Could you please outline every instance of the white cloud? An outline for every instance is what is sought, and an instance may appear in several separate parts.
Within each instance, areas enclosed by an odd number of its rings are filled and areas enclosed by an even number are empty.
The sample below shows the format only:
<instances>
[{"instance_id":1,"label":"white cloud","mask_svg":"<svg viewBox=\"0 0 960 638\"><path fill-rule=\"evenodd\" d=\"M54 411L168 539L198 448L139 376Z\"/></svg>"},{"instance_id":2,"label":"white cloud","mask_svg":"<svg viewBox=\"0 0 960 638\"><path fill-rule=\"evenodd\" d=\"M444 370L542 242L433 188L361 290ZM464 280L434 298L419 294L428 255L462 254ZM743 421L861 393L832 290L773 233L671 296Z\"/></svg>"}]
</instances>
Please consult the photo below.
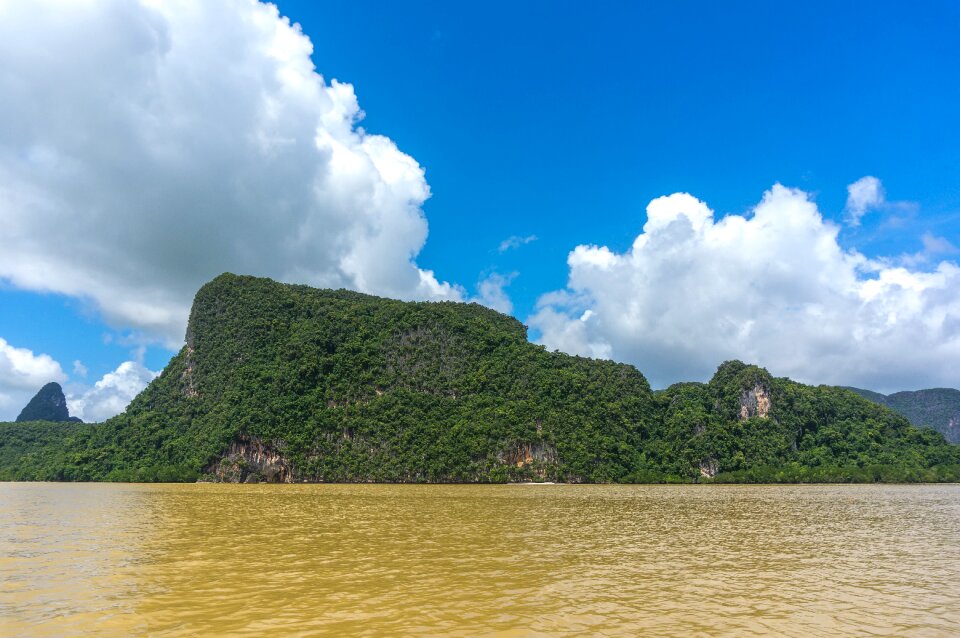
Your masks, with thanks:
<instances>
[{"instance_id":1,"label":"white cloud","mask_svg":"<svg viewBox=\"0 0 960 638\"><path fill-rule=\"evenodd\" d=\"M847 186L848 195L846 207L847 219L852 226L858 226L862 217L868 210L882 206L886 202L885 193L881 182L878 178L871 176L866 176Z\"/></svg>"},{"instance_id":2,"label":"white cloud","mask_svg":"<svg viewBox=\"0 0 960 638\"><path fill-rule=\"evenodd\" d=\"M513 235L502 241L498 248L498 252L504 252L511 249L515 249L532 242L538 239L536 235L521 236Z\"/></svg>"},{"instance_id":3,"label":"white cloud","mask_svg":"<svg viewBox=\"0 0 960 638\"><path fill-rule=\"evenodd\" d=\"M13 420L32 397L44 385L53 381L62 382L67 378L59 363L47 354L37 354L26 348L15 347L0 337L0 421Z\"/></svg>"},{"instance_id":4,"label":"white cloud","mask_svg":"<svg viewBox=\"0 0 960 638\"><path fill-rule=\"evenodd\" d=\"M657 387L681 380L707 379L724 359L737 358L767 366L774 373L813 383L852 384L884 391L958 384L955 362L960 358L960 267L946 260L927 272L893 265L897 260L873 261L854 251L846 251L837 243L838 227L824 220L806 193L775 185L749 216L731 215L717 220L706 204L685 193L656 199L647 207L648 219L629 251L619 254L606 247L578 246L569 255L569 289L543 296L529 324L542 333L541 343L567 352L634 362Z\"/></svg>"},{"instance_id":5,"label":"white cloud","mask_svg":"<svg viewBox=\"0 0 960 638\"><path fill-rule=\"evenodd\" d=\"M328 82L312 67L312 43L273 6L248 0L53 2L0 4L0 202L0 277L23 289L59 292L90 300L114 326L138 330L176 347L181 341L190 304L198 285L224 271L270 276L282 280L353 289L405 299L459 299L463 292L417 266L414 260L427 238L427 224L420 206L431 195L421 167L385 136L370 134L356 124L363 117L351 84Z\"/></svg>"},{"instance_id":6,"label":"white cloud","mask_svg":"<svg viewBox=\"0 0 960 638\"><path fill-rule=\"evenodd\" d=\"M518 274L515 272L505 276L495 272L478 282L478 295L470 300L481 304L504 314L511 314L513 310L513 304L506 292L505 289Z\"/></svg>"},{"instance_id":7,"label":"white cloud","mask_svg":"<svg viewBox=\"0 0 960 638\"><path fill-rule=\"evenodd\" d=\"M73 363L73 374L79 377L84 378L88 375L88 370L84 364L79 360L75 360Z\"/></svg>"},{"instance_id":8,"label":"white cloud","mask_svg":"<svg viewBox=\"0 0 960 638\"><path fill-rule=\"evenodd\" d=\"M120 364L115 371L106 374L91 388L67 397L68 410L71 416L76 416L87 422L101 422L123 411L134 397L148 385L159 373L148 369L137 361L127 361Z\"/></svg>"},{"instance_id":9,"label":"white cloud","mask_svg":"<svg viewBox=\"0 0 960 638\"><path fill-rule=\"evenodd\" d=\"M901 258L902 265L909 267L914 267L931 263L937 256L952 255L960 253L960 249L945 238L934 235L930 232L926 232L921 236L922 249L916 253L903 255Z\"/></svg>"},{"instance_id":10,"label":"white cloud","mask_svg":"<svg viewBox=\"0 0 960 638\"><path fill-rule=\"evenodd\" d=\"M922 235L923 250L927 255L948 254L957 254L960 250L946 238L936 236L928 232Z\"/></svg>"}]
</instances>

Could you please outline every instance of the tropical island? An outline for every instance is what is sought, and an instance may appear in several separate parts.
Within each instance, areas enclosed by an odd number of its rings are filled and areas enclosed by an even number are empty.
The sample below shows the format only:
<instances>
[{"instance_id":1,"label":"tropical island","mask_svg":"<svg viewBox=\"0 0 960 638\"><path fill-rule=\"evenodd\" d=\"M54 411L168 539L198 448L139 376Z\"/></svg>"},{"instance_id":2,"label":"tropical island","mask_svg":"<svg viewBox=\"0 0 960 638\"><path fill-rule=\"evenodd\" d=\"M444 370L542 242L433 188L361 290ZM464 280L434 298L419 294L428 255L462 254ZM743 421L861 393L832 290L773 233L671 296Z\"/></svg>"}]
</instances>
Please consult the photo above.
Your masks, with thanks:
<instances>
[{"instance_id":1,"label":"tropical island","mask_svg":"<svg viewBox=\"0 0 960 638\"><path fill-rule=\"evenodd\" d=\"M526 328L517 320L474 303L396 301L344 290L324 290L225 273L202 287L194 300L183 348L122 414L101 423L30 421L0 424L0 480L112 481L341 482L484 482L539 481L611 483L708 482L936 482L960 480L960 448L932 429L917 427L889 408L841 387L803 385L736 360L722 363L709 383L679 383L655 393L641 372L629 365L550 352L528 341Z\"/></svg>"}]
</instances>

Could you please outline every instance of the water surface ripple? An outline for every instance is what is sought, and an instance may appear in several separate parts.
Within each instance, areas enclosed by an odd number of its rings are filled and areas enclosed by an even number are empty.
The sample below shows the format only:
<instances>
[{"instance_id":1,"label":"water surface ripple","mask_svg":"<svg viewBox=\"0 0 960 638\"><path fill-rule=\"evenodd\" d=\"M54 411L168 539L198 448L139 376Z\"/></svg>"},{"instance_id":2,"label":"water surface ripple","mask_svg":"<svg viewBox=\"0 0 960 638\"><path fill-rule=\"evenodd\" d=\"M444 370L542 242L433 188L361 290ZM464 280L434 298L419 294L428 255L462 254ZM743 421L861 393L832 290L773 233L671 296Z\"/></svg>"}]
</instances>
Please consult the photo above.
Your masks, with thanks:
<instances>
[{"instance_id":1,"label":"water surface ripple","mask_svg":"<svg viewBox=\"0 0 960 638\"><path fill-rule=\"evenodd\" d=\"M960 636L960 486L615 486L189 485L34 484L0 483L0 636L148 635L152 636L369 635L533 636L540 635L680 636Z\"/></svg>"}]
</instances>

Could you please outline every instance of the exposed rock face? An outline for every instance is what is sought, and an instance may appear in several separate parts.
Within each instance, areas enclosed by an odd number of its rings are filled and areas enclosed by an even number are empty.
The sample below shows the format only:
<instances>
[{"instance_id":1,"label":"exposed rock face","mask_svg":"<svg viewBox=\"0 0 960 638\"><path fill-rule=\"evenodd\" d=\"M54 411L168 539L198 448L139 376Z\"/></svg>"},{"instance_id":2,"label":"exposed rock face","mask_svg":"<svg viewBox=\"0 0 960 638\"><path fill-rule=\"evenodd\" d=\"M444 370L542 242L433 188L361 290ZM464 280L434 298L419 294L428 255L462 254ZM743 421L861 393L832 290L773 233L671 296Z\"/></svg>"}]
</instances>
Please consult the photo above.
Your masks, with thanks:
<instances>
[{"instance_id":1,"label":"exposed rock face","mask_svg":"<svg viewBox=\"0 0 960 638\"><path fill-rule=\"evenodd\" d=\"M194 369L195 365L194 356L195 350L191 345L187 345L185 349L185 366L181 376L181 390L184 395L191 398L195 398L200 395L196 387L194 376Z\"/></svg>"},{"instance_id":2,"label":"exposed rock face","mask_svg":"<svg viewBox=\"0 0 960 638\"><path fill-rule=\"evenodd\" d=\"M707 457L702 459L699 465L699 468L701 476L707 478L711 478L715 477L719 470L719 464L715 458Z\"/></svg>"},{"instance_id":3,"label":"exposed rock face","mask_svg":"<svg viewBox=\"0 0 960 638\"><path fill-rule=\"evenodd\" d=\"M206 470L220 482L247 483L267 482L272 483L292 483L292 471L289 463L283 455L283 444L273 445L267 444L258 437L242 436L231 444L222 458Z\"/></svg>"},{"instance_id":4,"label":"exposed rock face","mask_svg":"<svg viewBox=\"0 0 960 638\"><path fill-rule=\"evenodd\" d=\"M51 421L55 422L72 421L79 421L79 419L70 416L61 386L54 381L45 385L31 400L16 419L17 422L36 421Z\"/></svg>"},{"instance_id":5,"label":"exposed rock face","mask_svg":"<svg viewBox=\"0 0 960 638\"><path fill-rule=\"evenodd\" d=\"M502 463L519 468L530 467L534 473L542 478L546 476L546 464L557 464L558 456L554 446L544 442L516 442L503 451L499 453L498 458Z\"/></svg>"},{"instance_id":6,"label":"exposed rock face","mask_svg":"<svg viewBox=\"0 0 960 638\"><path fill-rule=\"evenodd\" d=\"M767 417L771 407L771 403L768 389L759 384L755 384L753 388L742 392L740 400L740 411L739 416L740 420L746 420L753 417L759 417L763 418Z\"/></svg>"},{"instance_id":7,"label":"exposed rock face","mask_svg":"<svg viewBox=\"0 0 960 638\"><path fill-rule=\"evenodd\" d=\"M941 425L940 427L932 426L933 427L944 435L948 442L960 444L960 413L947 419L946 423Z\"/></svg>"}]
</instances>

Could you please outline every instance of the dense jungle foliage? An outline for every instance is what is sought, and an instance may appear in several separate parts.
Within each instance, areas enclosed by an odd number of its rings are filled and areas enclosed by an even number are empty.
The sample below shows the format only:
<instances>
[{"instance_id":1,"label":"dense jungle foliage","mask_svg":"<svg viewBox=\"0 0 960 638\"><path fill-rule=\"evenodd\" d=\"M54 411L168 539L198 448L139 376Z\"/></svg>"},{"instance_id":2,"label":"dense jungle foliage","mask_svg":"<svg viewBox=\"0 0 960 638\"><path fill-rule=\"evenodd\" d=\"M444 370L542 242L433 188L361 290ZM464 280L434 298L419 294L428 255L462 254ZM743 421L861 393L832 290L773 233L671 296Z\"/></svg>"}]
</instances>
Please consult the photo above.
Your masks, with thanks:
<instances>
[{"instance_id":1,"label":"dense jungle foliage","mask_svg":"<svg viewBox=\"0 0 960 638\"><path fill-rule=\"evenodd\" d=\"M937 388L912 391L903 391L885 395L857 388L848 388L858 394L872 401L888 407L904 416L913 424L919 427L930 427L942 433L949 442L960 444L960 390L945 388Z\"/></svg>"},{"instance_id":2,"label":"dense jungle foliage","mask_svg":"<svg viewBox=\"0 0 960 638\"><path fill-rule=\"evenodd\" d=\"M917 430L899 415L841 388L803 386L739 362L724 363L709 384L686 383L653 394L644 376L632 366L553 353L529 342L522 323L476 304L394 301L342 290L330 291L226 274L205 285L196 296L183 349L123 413L101 424L0 423L0 480L54 480L191 481L200 478L246 480L276 477L315 481L493 482L532 480L599 482L782 481L939 481L960 479L960 449L932 430Z\"/></svg>"}]
</instances>

